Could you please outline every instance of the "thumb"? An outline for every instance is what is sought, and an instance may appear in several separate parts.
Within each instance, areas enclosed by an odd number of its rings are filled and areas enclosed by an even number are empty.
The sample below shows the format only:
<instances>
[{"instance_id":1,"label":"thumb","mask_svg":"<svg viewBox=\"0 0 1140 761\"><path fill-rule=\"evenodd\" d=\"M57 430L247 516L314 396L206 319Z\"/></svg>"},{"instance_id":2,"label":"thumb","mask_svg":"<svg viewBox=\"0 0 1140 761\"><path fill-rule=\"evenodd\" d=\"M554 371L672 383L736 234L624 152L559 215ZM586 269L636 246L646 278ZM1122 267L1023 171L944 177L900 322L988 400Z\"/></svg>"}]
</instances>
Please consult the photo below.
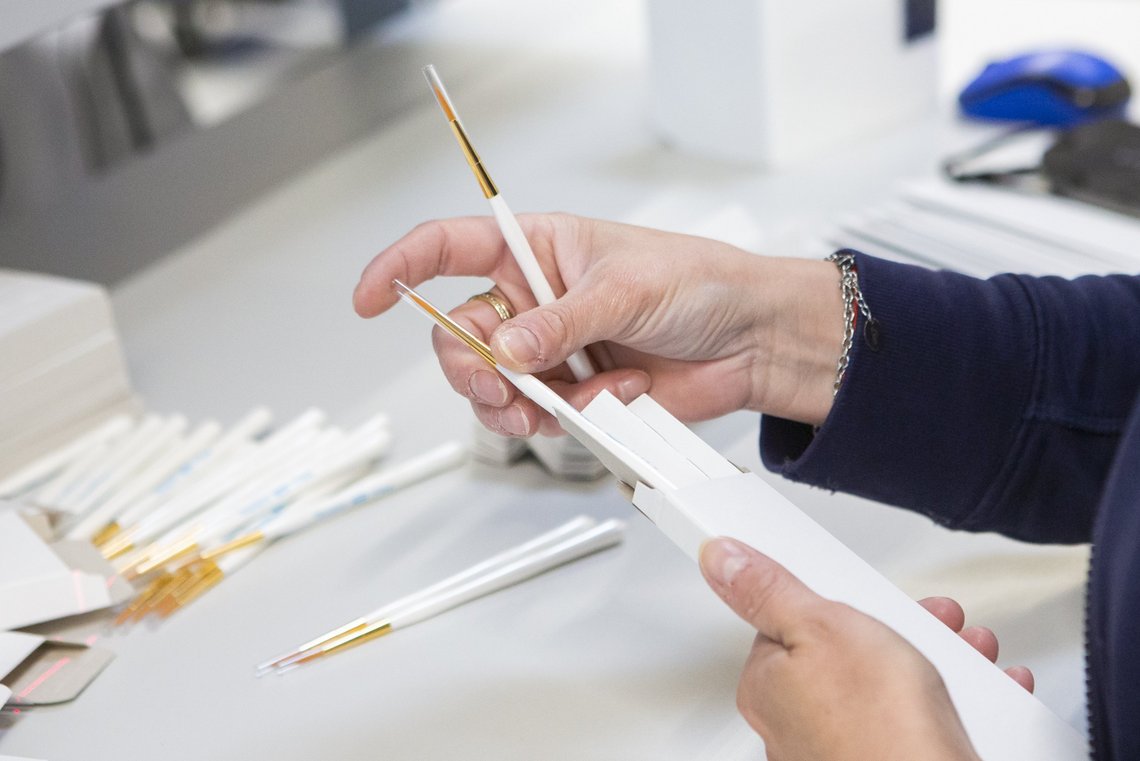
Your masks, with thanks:
<instances>
[{"instance_id":1,"label":"thumb","mask_svg":"<svg viewBox=\"0 0 1140 761\"><path fill-rule=\"evenodd\" d=\"M599 309L600 298L590 296L590 288L579 288L564 295L552 303L529 310L501 324L491 336L492 353L508 368L522 372L537 372L559 365L575 351L590 343L613 336L615 316L609 309Z\"/></svg>"},{"instance_id":2,"label":"thumb","mask_svg":"<svg viewBox=\"0 0 1140 761\"><path fill-rule=\"evenodd\" d=\"M787 646L795 639L805 621L815 617L816 609L826 601L811 590L779 563L739 541L725 537L705 541L700 550L700 565L702 572L712 588L739 616L756 628L761 635Z\"/></svg>"}]
</instances>

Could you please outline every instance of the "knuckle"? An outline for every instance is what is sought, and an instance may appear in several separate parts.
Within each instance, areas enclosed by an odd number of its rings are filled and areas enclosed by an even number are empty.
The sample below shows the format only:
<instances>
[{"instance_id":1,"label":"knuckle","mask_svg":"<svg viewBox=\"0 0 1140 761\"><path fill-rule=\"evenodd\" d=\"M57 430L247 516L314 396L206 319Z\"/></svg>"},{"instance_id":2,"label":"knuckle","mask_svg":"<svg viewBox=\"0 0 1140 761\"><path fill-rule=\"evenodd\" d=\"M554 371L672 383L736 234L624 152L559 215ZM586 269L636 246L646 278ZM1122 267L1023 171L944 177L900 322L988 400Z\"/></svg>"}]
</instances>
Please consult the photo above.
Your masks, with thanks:
<instances>
[{"instance_id":1,"label":"knuckle","mask_svg":"<svg viewBox=\"0 0 1140 761\"><path fill-rule=\"evenodd\" d=\"M439 365L446 379L453 390L466 398L472 398L472 393L470 387L470 377L477 368L472 366L462 355L458 355L449 344L433 335L433 344Z\"/></svg>"},{"instance_id":2,"label":"knuckle","mask_svg":"<svg viewBox=\"0 0 1140 761\"><path fill-rule=\"evenodd\" d=\"M473 402L471 406L476 417L483 426L491 431L503 435L507 435L502 425L500 411L495 408Z\"/></svg>"},{"instance_id":3,"label":"knuckle","mask_svg":"<svg viewBox=\"0 0 1140 761\"><path fill-rule=\"evenodd\" d=\"M555 306L545 309L536 310L533 319L539 323L540 329L538 333L539 341L537 363L546 364L550 359L553 347L549 346L549 338L544 339L544 337L555 336L559 342L565 341L573 332L575 320L566 309Z\"/></svg>"},{"instance_id":4,"label":"knuckle","mask_svg":"<svg viewBox=\"0 0 1140 761\"><path fill-rule=\"evenodd\" d=\"M439 219L430 219L418 223L411 229L411 234L420 236L439 227Z\"/></svg>"},{"instance_id":5,"label":"knuckle","mask_svg":"<svg viewBox=\"0 0 1140 761\"><path fill-rule=\"evenodd\" d=\"M823 601L812 606L801 617L801 631L804 637L816 641L826 642L837 636L839 627L837 621L842 620L851 609L844 605L827 601Z\"/></svg>"}]
</instances>

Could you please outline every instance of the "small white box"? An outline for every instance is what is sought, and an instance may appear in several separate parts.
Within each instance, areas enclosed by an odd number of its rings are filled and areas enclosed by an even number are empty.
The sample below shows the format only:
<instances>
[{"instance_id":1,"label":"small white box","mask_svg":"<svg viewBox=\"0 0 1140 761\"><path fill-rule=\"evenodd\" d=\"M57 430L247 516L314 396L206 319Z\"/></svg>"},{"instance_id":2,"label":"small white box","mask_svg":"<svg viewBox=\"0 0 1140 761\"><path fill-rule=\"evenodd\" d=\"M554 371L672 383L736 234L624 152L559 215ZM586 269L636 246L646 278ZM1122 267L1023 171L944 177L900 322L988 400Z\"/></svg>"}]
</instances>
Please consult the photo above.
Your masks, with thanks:
<instances>
[{"instance_id":1,"label":"small white box","mask_svg":"<svg viewBox=\"0 0 1140 761\"><path fill-rule=\"evenodd\" d=\"M681 150L704 156L766 166L778 166L877 131L935 107L937 87L937 56L933 0L721 0L699 4L688 0L650 0L651 123L665 141Z\"/></svg>"}]
</instances>

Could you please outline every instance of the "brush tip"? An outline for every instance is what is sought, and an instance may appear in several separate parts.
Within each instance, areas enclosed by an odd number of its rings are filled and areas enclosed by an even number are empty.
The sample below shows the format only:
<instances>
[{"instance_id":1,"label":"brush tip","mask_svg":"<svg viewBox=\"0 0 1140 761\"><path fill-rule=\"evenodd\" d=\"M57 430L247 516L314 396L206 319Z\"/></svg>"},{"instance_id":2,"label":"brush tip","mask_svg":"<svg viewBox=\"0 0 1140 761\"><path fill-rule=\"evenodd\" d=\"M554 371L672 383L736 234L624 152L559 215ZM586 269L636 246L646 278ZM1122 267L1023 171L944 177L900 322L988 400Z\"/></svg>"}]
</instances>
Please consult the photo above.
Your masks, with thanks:
<instances>
[{"instance_id":1,"label":"brush tip","mask_svg":"<svg viewBox=\"0 0 1140 761\"><path fill-rule=\"evenodd\" d=\"M433 65L429 64L423 68L423 72L441 108L450 122L458 119L446 90L440 78Z\"/></svg>"}]
</instances>

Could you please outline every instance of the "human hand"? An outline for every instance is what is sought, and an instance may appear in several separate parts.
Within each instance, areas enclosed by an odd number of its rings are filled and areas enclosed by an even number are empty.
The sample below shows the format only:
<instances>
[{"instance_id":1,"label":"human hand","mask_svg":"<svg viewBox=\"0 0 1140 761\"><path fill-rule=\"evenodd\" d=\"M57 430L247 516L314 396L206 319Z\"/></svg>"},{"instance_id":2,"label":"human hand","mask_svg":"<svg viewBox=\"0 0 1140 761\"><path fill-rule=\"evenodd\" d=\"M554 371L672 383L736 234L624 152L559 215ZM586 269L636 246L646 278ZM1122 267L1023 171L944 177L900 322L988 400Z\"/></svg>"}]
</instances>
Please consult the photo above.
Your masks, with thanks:
<instances>
[{"instance_id":1,"label":"human hand","mask_svg":"<svg viewBox=\"0 0 1140 761\"><path fill-rule=\"evenodd\" d=\"M503 324L490 305L475 300L455 308L450 315L490 345L498 362L514 370L535 373L580 409L604 388L626 402L652 388L655 399L684 421L706 419L740 409L759 410L818 425L826 417L842 335L842 304L834 266L826 262L759 257L711 240L559 214L521 216L519 221L559 300L539 308L492 218L461 218L422 224L374 258L365 270L354 294L354 307L362 317L376 316L396 303L393 277L414 286L438 275L475 275L491 278L517 315ZM432 339L442 367L453 388L471 401L479 419L489 428L510 435L559 432L557 422L514 389L470 351L437 328ZM587 345L596 365L604 371L578 384L563 363L568 355Z\"/></svg>"},{"instance_id":2,"label":"human hand","mask_svg":"<svg viewBox=\"0 0 1140 761\"><path fill-rule=\"evenodd\" d=\"M986 627L977 626L965 627L965 613L960 604L951 598L943 597L931 597L918 600L919 604L959 635L976 650L992 662L996 663L999 651L999 642L993 631ZM1035 682L1032 672L1024 666L1014 666L1004 669L1006 674L1030 693L1034 692Z\"/></svg>"},{"instance_id":3,"label":"human hand","mask_svg":"<svg viewBox=\"0 0 1140 761\"><path fill-rule=\"evenodd\" d=\"M821 598L775 561L735 540L722 538L706 542L700 557L702 571L715 592L758 632L738 688L737 702L742 715L763 738L769 758L784 761L862 761L866 759L978 759L937 671L917 650L886 625L850 607ZM938 597L936 602L926 601L925 608L945 614L956 613ZM962 629L954 615L946 615L952 628Z\"/></svg>"}]
</instances>

